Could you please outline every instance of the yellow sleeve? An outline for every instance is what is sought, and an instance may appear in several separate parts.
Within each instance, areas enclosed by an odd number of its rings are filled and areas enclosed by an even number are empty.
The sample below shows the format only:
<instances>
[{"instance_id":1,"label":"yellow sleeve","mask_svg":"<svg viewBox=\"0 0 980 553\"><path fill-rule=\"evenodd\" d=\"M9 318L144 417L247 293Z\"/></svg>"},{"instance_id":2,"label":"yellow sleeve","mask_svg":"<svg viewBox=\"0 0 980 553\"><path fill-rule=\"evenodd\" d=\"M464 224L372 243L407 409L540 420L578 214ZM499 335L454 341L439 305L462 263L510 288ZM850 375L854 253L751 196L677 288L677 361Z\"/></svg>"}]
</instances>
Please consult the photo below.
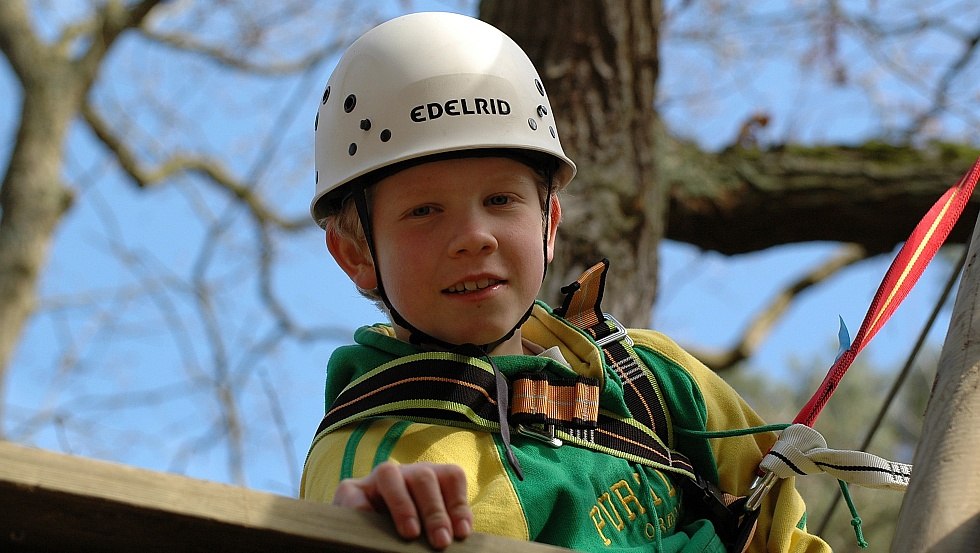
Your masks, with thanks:
<instances>
[{"instance_id":1,"label":"yellow sleeve","mask_svg":"<svg viewBox=\"0 0 980 553\"><path fill-rule=\"evenodd\" d=\"M474 531L529 540L529 527L515 489L509 479L498 455L486 453L497 451L491 434L441 425L412 423L386 418L348 425L315 440L304 468L300 488L300 497L314 501L331 502L340 481L346 477L365 477L379 463L386 460L402 464L421 462L459 465L467 475L467 495L474 514Z\"/></svg>"},{"instance_id":2,"label":"yellow sleeve","mask_svg":"<svg viewBox=\"0 0 980 553\"><path fill-rule=\"evenodd\" d=\"M830 546L820 538L806 532L804 523L807 508L795 487L795 478L789 478L777 483L762 504L757 529L749 549L752 553L808 553L831 552ZM687 371L695 381L704 399L707 412L707 431L738 429L760 426L765 423L733 388L719 376L664 335L653 331L644 331L638 334L643 342L649 341L652 347ZM719 475L719 486L725 491L737 496L745 496L753 480L759 463L776 439L774 433L762 433L747 436L713 439L711 445Z\"/></svg>"}]
</instances>

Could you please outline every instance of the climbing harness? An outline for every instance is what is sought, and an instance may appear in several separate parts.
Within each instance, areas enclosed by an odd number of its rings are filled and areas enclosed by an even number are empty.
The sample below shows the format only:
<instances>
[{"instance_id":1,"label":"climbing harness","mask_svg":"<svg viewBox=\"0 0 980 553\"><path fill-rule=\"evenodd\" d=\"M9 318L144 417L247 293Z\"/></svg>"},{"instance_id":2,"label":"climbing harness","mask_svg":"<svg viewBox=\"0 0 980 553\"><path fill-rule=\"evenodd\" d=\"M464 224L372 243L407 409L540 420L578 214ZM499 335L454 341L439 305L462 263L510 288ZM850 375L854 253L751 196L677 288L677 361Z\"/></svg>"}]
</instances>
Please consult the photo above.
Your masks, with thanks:
<instances>
[{"instance_id":1,"label":"climbing harness","mask_svg":"<svg viewBox=\"0 0 980 553\"><path fill-rule=\"evenodd\" d=\"M887 461L859 452L831 454L822 438L801 429L812 426L857 355L887 321L915 284L928 264L945 241L969 200L980 177L980 158L970 168L956 184L946 191L916 226L888 269L854 340L837 358L817 390L797 415L789 432L785 431L761 463L758 476L745 504L747 519L756 517L763 498L772 488L777 478L806 473L811 466L817 471L829 472L836 462L841 470L833 469L840 480L849 481L844 475L865 474L870 482L888 483L887 487L905 488L912 466ZM881 480L869 476L877 475Z\"/></svg>"},{"instance_id":2,"label":"climbing harness","mask_svg":"<svg viewBox=\"0 0 980 553\"><path fill-rule=\"evenodd\" d=\"M694 467L687 457L669 448L671 432L662 393L653 376L637 358L625 329L612 318L604 315L598 308L608 262L603 260L565 290L569 295L558 315L569 314L568 322L589 324L583 330L591 335L623 382L625 401L633 417L626 417L598 408L599 381L589 378L560 378L544 373L523 373L515 376L511 384L509 420L520 434L557 446L567 443L588 448L694 479ZM399 358L376 368L350 383L339 395L316 431L318 437L353 422L371 416L396 416L405 420L443 424L500 433L502 425L497 413L499 404L493 367L487 359L450 352L424 352ZM579 310L586 300L594 300L587 313Z\"/></svg>"},{"instance_id":3,"label":"climbing harness","mask_svg":"<svg viewBox=\"0 0 980 553\"><path fill-rule=\"evenodd\" d=\"M695 519L710 519L718 536L730 551L739 535L744 500L723 492L700 475L687 457L671 448L674 434L664 396L653 373L638 356L624 325L599 308L609 264L605 259L585 272L578 280L562 289L566 299L553 313L590 336L602 352L606 365L616 373L623 386L623 398L631 417L625 417L599 408L600 381L589 377L560 377L546 372L526 372L513 376L510 383L510 417L498 417L499 400L493 367L487 358L452 352L424 352L396 359L372 370L350 383L338 396L318 427L314 442L334 430L368 417L394 417L415 422L448 425L501 434L507 420L518 434L557 448L568 445L586 448L677 475L676 484L683 490L686 511Z\"/></svg>"}]
</instances>

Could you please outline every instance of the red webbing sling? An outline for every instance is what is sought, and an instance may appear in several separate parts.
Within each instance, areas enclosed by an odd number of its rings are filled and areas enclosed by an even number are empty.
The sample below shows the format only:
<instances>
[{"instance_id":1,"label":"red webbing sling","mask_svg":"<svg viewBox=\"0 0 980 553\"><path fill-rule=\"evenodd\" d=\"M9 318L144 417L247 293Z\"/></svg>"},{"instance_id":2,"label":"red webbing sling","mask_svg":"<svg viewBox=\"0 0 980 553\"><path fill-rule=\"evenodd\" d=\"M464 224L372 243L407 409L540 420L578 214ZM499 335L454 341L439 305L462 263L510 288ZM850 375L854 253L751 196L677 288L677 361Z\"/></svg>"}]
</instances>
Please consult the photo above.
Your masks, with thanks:
<instances>
[{"instance_id":1,"label":"red webbing sling","mask_svg":"<svg viewBox=\"0 0 980 553\"><path fill-rule=\"evenodd\" d=\"M852 343L834 362L820 386L794 419L794 423L812 426L856 356L881 328L908 294L938 250L944 243L970 198L980 176L980 158L967 173L936 202L915 228L893 261L876 293L862 324Z\"/></svg>"},{"instance_id":2,"label":"red webbing sling","mask_svg":"<svg viewBox=\"0 0 980 553\"><path fill-rule=\"evenodd\" d=\"M851 344L835 361L817 390L796 416L793 423L812 426L832 395L856 356L881 328L908 294L938 250L944 243L968 202L980 177L980 157L970 170L936 202L914 229L885 274L859 330ZM776 475L759 469L759 478L754 484L744 504L745 513L734 551L744 551L751 540L762 499L775 483Z\"/></svg>"}]
</instances>

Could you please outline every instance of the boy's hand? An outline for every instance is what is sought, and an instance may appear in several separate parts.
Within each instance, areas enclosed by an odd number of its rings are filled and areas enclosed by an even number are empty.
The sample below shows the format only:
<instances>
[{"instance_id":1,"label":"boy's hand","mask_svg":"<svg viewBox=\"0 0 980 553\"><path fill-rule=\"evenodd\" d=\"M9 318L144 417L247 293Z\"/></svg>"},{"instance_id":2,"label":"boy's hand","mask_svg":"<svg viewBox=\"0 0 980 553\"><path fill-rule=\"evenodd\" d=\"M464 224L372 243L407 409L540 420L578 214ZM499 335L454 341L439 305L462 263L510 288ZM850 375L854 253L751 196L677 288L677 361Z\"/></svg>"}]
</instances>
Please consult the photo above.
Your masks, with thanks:
<instances>
[{"instance_id":1,"label":"boy's hand","mask_svg":"<svg viewBox=\"0 0 980 553\"><path fill-rule=\"evenodd\" d=\"M421 534L423 526L429 542L434 548L441 550L449 546L454 539L463 539L472 532L473 516L467 501L465 473L458 465L421 463L401 465L390 462L379 464L367 477L347 479L340 481L333 500L333 504L368 512L386 512L390 514L400 536L407 539L417 539Z\"/></svg>"}]
</instances>

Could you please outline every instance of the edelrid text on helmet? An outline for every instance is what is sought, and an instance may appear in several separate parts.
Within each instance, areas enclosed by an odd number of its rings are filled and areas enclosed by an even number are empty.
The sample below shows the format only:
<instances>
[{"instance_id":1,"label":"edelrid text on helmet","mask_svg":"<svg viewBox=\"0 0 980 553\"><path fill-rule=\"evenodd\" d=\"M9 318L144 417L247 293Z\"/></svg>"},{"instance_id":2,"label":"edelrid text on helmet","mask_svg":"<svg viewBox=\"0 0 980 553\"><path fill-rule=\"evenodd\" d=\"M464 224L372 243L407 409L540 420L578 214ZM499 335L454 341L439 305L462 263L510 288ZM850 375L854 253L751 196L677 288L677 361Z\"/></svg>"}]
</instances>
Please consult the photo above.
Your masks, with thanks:
<instances>
[{"instance_id":1,"label":"edelrid text on helmet","mask_svg":"<svg viewBox=\"0 0 980 553\"><path fill-rule=\"evenodd\" d=\"M505 116L511 113L511 106L506 100L491 98L477 98L468 99L464 98L447 100L443 103L436 102L417 106L412 109L410 116L413 122L423 122L436 119L444 115L450 116L471 115L496 115Z\"/></svg>"},{"instance_id":2,"label":"edelrid text on helmet","mask_svg":"<svg viewBox=\"0 0 980 553\"><path fill-rule=\"evenodd\" d=\"M557 189L564 187L576 173L574 163L566 157L560 143L552 109L538 73L522 49L498 29L476 19L452 13L417 13L393 19L372 29L352 44L338 63L325 88L316 118L316 191L310 208L315 221L322 223L330 199L344 196L346 184L397 163L449 152L500 148L545 153L560 161L554 180Z\"/></svg>"}]
</instances>

